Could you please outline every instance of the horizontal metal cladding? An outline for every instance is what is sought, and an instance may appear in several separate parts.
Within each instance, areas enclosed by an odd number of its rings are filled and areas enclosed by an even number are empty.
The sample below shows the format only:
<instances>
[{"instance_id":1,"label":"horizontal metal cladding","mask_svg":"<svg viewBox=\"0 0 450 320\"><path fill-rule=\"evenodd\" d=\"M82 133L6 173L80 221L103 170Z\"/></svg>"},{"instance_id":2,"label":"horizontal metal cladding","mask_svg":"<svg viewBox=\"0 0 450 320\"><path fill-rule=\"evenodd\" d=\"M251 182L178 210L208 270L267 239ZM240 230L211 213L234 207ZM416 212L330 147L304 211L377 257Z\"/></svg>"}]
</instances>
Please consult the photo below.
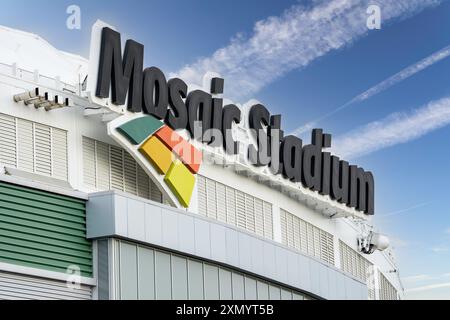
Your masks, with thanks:
<instances>
[{"instance_id":1,"label":"horizontal metal cladding","mask_svg":"<svg viewBox=\"0 0 450 320\"><path fill-rule=\"evenodd\" d=\"M76 266L80 268L82 276L92 276L92 249L91 242L86 239L86 220L85 201L71 197L59 195L48 192L0 182L0 261L15 264L60 272L66 272L67 268Z\"/></svg>"}]
</instances>

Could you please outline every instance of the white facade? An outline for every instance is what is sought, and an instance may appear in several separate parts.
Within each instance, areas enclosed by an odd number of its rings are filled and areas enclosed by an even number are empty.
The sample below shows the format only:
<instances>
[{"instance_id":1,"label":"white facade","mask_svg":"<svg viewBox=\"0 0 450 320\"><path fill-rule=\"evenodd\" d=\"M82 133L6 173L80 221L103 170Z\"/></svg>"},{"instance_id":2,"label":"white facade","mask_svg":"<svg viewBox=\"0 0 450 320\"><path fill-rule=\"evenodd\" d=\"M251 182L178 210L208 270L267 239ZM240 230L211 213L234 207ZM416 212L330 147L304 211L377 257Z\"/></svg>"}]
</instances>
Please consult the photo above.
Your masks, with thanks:
<instances>
[{"instance_id":1,"label":"white facade","mask_svg":"<svg viewBox=\"0 0 450 320\"><path fill-rule=\"evenodd\" d=\"M97 106L89 101L87 92L83 90L82 83L87 75L89 63L86 59L59 51L37 36L23 32L0 27L0 107L0 164L6 167L34 173L39 177L50 177L63 181L59 184L87 194L112 189L170 205L171 199L156 177L139 166L140 161L124 151L120 138L108 132L108 122L118 116L94 110ZM369 283L368 294L371 299L403 298L403 289L391 249L376 251L368 256L358 252L357 239L361 231L359 221L370 224L365 215L300 186L285 182L281 177L273 177L259 169L249 168L240 163L224 166L219 162L220 155L215 155L214 150L204 150L206 161L201 167L190 206L187 210L190 215L204 215L208 221L218 220L222 224L243 230L266 241L273 241L289 249L314 258L361 281ZM71 106L49 111L12 100L14 95L37 88L71 99ZM59 182L43 178L41 182L54 184ZM241 128L235 128L237 135L243 135ZM372 275L367 275L367 269L372 270ZM132 117L125 112L124 117Z\"/></svg>"}]
</instances>

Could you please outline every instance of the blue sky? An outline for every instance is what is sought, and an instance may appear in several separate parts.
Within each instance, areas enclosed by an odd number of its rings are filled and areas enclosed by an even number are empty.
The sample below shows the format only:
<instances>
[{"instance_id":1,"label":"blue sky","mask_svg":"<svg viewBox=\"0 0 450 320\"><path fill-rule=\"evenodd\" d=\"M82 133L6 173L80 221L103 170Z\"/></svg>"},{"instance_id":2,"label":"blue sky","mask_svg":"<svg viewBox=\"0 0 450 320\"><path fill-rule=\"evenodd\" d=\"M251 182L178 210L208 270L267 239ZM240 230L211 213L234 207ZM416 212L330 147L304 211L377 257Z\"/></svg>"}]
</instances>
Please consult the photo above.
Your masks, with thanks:
<instances>
[{"instance_id":1,"label":"blue sky","mask_svg":"<svg viewBox=\"0 0 450 320\"><path fill-rule=\"evenodd\" d=\"M290 132L334 110L375 85L440 50L450 44L450 2L433 0L398 0L409 5L398 8L386 0L370 1L380 5L382 22L381 30L369 30L360 24L366 19L365 10L370 2L360 1L328 18L323 25L310 24L312 17L323 15L326 9L341 1L255 1L57 1L43 0L37 1L3 0L0 15L0 24L38 34L60 49L88 57L91 25L99 18L117 27L124 35L145 44L145 65L157 65L167 74L178 74L196 81L195 71L210 67L216 68L225 78L225 94L243 102L252 97L260 100L274 113L281 113L285 132ZM450 176L448 161L450 154L450 103L446 98L450 97L450 57L436 62L367 99L353 104L316 124L333 134L335 147L354 162L373 172L376 179L376 223L393 241L404 284L407 289L417 288L406 295L411 298L450 298L450 203L448 195ZM66 7L76 3L81 9L81 30L66 29ZM251 86L237 81L250 75ZM237 96L232 85L244 88ZM240 71L233 70L233 64L243 67ZM371 137L372 145L360 140ZM430 110L424 107L431 102ZM362 152L356 152L362 144Z\"/></svg>"}]
</instances>

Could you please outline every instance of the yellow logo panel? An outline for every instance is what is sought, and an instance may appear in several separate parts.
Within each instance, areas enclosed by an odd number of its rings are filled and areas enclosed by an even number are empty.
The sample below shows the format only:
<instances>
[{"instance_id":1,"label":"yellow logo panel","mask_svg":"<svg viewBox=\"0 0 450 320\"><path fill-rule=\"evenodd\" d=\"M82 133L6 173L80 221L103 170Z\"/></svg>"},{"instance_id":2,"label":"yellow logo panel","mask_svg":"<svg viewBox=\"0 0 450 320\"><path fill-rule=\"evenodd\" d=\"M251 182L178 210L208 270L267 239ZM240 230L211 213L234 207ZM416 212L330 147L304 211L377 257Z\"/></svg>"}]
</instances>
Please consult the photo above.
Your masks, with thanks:
<instances>
[{"instance_id":1,"label":"yellow logo panel","mask_svg":"<svg viewBox=\"0 0 450 320\"><path fill-rule=\"evenodd\" d=\"M177 160L171 164L171 166L164 179L167 184L172 191L177 197L182 204L186 207L188 207L190 202L195 182L195 177L185 165L181 161Z\"/></svg>"},{"instance_id":2,"label":"yellow logo panel","mask_svg":"<svg viewBox=\"0 0 450 320\"><path fill-rule=\"evenodd\" d=\"M160 174L165 174L168 172L172 162L173 156L171 151L156 137L152 136L138 149L154 166Z\"/></svg>"}]
</instances>

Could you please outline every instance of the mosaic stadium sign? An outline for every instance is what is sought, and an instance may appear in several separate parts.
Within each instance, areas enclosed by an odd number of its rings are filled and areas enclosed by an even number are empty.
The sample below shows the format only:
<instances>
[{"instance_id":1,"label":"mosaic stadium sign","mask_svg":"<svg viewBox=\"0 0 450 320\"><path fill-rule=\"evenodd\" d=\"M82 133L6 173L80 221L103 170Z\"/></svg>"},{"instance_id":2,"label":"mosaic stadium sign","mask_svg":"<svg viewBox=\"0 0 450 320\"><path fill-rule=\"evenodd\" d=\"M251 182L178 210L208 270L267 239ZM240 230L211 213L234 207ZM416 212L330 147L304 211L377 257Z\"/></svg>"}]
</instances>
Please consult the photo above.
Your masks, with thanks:
<instances>
[{"instance_id":1,"label":"mosaic stadium sign","mask_svg":"<svg viewBox=\"0 0 450 320\"><path fill-rule=\"evenodd\" d=\"M224 100L218 97L224 91L224 79L217 77L211 80L209 92L202 90L188 91L188 86L182 79L176 78L167 80L163 72L157 67L143 68L144 45L132 40L127 40L123 53L120 34L108 27L101 27L100 42L95 64L96 68L95 98L99 101L106 99L116 106L125 106L128 112L146 115L121 125L117 130L132 144L139 146L139 150L149 161L158 172L165 175L164 180L183 205L188 207L195 180L194 175L198 172L202 159L202 153L189 142L174 131L186 129L191 139L196 140L206 145L224 149L225 154L234 155L239 153L241 145L233 136L232 127L244 122L242 110L234 104L224 104ZM365 170L323 150L331 147L331 135L323 133L321 129L313 129L311 144L304 145L301 138L291 135L284 136L281 126L281 115L272 115L263 104L253 104L246 114L249 132L254 142L248 145L247 160L253 165L259 167L268 167L274 175L281 174L285 179L300 183L305 187L370 215L374 215L374 179L372 173Z\"/></svg>"}]
</instances>

